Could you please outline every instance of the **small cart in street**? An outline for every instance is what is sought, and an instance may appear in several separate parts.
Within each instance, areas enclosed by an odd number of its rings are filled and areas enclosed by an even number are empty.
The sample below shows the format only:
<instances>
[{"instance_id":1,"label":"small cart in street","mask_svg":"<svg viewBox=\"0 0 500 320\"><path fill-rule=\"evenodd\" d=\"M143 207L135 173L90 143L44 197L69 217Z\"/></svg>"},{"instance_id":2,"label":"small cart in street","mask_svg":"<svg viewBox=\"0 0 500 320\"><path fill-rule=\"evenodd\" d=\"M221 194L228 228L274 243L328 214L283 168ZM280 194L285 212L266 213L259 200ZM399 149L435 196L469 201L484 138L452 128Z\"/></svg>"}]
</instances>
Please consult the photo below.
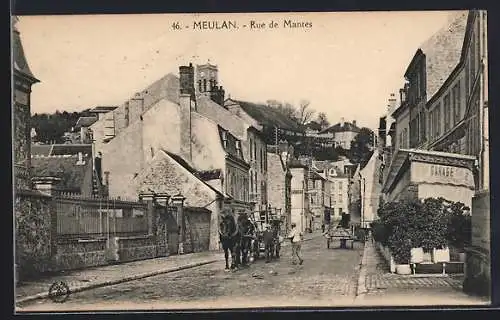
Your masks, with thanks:
<instances>
[{"instance_id":1,"label":"small cart in street","mask_svg":"<svg viewBox=\"0 0 500 320\"><path fill-rule=\"evenodd\" d=\"M339 227L334 228L330 228L325 234L326 239L327 237L327 248L329 249L334 241L339 241L340 243L340 248L347 248L347 242L350 241L350 246L353 250L355 238L351 228L343 228L339 226Z\"/></svg>"}]
</instances>

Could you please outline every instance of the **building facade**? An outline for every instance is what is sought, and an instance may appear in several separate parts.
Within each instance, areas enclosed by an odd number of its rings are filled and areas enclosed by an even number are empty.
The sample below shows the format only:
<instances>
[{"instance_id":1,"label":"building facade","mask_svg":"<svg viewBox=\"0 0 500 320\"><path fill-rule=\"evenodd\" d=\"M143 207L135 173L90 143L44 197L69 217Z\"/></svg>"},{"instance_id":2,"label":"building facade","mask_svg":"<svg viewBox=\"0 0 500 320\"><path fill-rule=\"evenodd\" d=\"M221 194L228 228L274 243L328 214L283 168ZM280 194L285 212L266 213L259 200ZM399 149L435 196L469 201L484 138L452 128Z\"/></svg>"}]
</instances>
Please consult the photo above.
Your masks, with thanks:
<instances>
[{"instance_id":1,"label":"building facade","mask_svg":"<svg viewBox=\"0 0 500 320\"><path fill-rule=\"evenodd\" d=\"M33 74L30 69L25 56L19 32L16 26L17 21L17 17L13 17L12 24L12 37L13 59L12 63L13 77L13 99L12 103L13 121L13 157L14 185L16 189L31 189L31 120L31 89L33 84L40 82Z\"/></svg>"},{"instance_id":2,"label":"building facade","mask_svg":"<svg viewBox=\"0 0 500 320\"><path fill-rule=\"evenodd\" d=\"M309 201L308 182L307 184L308 167L300 162L291 162L289 166L291 174L291 223L296 223L297 227L300 232L305 232L308 230L312 229L312 217L310 213Z\"/></svg>"},{"instance_id":3,"label":"building facade","mask_svg":"<svg viewBox=\"0 0 500 320\"><path fill-rule=\"evenodd\" d=\"M271 179L269 179L268 190L268 202L270 206L278 212L280 216L284 216L286 229L289 228L291 219L291 182L292 176L288 166L286 157L283 157L281 153L269 152L267 154L267 160L268 174Z\"/></svg>"},{"instance_id":4,"label":"building facade","mask_svg":"<svg viewBox=\"0 0 500 320\"><path fill-rule=\"evenodd\" d=\"M360 131L360 128L357 127L356 120L349 122L345 121L343 117L340 122L320 132L317 136L322 140L329 139L329 135L333 135L331 143L326 146L340 147L348 151L351 147L351 143L355 138Z\"/></svg>"},{"instance_id":5,"label":"building facade","mask_svg":"<svg viewBox=\"0 0 500 320\"><path fill-rule=\"evenodd\" d=\"M142 188L143 181L139 178L144 176L143 172L148 170L162 151L166 151L178 156L204 176L204 181L224 196L223 204L225 208L236 214L252 210L249 188L250 182L248 173L250 166L244 158L241 140L237 138L227 129L196 111L200 101L195 94L194 67L191 65L179 67L180 78L170 73L153 84L116 109L106 112L103 117L91 126L94 137L94 151L102 153L102 169L109 182L109 195L116 197L134 198ZM217 249L218 215L212 211L211 224L211 249ZM108 128L111 124L108 117L112 114L114 128ZM197 194L189 194L184 197L197 197Z\"/></svg>"}]
</instances>

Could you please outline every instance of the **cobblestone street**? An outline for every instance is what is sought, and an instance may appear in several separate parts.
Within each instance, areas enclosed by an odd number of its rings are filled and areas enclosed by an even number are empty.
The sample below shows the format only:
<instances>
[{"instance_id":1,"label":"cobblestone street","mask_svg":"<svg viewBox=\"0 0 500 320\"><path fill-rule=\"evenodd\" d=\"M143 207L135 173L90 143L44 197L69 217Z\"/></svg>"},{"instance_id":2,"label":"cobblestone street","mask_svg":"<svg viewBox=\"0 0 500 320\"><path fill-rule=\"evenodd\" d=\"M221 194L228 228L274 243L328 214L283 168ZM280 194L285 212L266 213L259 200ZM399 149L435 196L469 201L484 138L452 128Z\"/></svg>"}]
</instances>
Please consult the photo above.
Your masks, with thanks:
<instances>
[{"instance_id":1,"label":"cobblestone street","mask_svg":"<svg viewBox=\"0 0 500 320\"><path fill-rule=\"evenodd\" d=\"M224 262L220 261L199 267L152 277L74 294L65 303L59 304L44 300L40 300L23 307L24 311L45 310L128 309L133 308L213 308L246 307L297 306L348 306L352 304L356 294L356 287L362 253L362 243L356 243L353 250L326 248L326 239L317 235L312 240L303 242L302 255L305 261L303 265L292 265L290 260L291 252L290 246L283 246L281 259L267 264L262 258L249 267L235 272L224 272Z\"/></svg>"},{"instance_id":2,"label":"cobblestone street","mask_svg":"<svg viewBox=\"0 0 500 320\"><path fill-rule=\"evenodd\" d=\"M390 273L389 267L375 247L372 243L367 243L365 253L364 278L365 292L356 299L356 305L394 306L401 305L409 306L426 305L480 305L489 304L488 300L484 298L472 297L464 293L462 289L463 278L463 274L446 274L448 275L434 274L400 275Z\"/></svg>"}]
</instances>

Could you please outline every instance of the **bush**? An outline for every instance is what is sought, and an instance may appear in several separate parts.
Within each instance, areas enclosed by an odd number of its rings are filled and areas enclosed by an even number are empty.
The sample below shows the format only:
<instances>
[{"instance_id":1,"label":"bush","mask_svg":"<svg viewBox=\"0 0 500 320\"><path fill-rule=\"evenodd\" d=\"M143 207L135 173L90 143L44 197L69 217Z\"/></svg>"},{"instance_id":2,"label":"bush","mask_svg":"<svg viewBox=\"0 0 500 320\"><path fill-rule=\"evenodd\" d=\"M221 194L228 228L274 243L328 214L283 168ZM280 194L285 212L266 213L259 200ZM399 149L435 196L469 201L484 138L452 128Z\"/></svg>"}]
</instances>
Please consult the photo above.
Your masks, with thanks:
<instances>
[{"instance_id":1,"label":"bush","mask_svg":"<svg viewBox=\"0 0 500 320\"><path fill-rule=\"evenodd\" d=\"M427 252L434 248L441 249L451 244L459 248L466 246L470 241L470 215L463 214L469 209L459 202L450 202L443 198L428 198L422 201L416 200L383 203L378 210L379 221L372 223L373 236L375 240L390 248L396 263L403 264L410 262L412 248L421 247Z\"/></svg>"}]
</instances>

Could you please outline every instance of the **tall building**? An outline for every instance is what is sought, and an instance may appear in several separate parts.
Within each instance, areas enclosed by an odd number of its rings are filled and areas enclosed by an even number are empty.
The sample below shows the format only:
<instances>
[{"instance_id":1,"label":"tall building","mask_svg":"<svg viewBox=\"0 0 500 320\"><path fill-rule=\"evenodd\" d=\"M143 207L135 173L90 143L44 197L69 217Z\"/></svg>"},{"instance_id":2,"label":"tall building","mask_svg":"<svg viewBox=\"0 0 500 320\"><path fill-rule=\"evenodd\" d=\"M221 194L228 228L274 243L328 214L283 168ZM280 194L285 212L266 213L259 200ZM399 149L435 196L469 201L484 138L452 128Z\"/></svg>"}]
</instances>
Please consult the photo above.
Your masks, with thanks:
<instances>
[{"instance_id":1,"label":"tall building","mask_svg":"<svg viewBox=\"0 0 500 320\"><path fill-rule=\"evenodd\" d=\"M24 52L19 31L16 26L18 19L14 16L11 21L12 31L12 37L13 59L12 63L13 75L13 100L12 104L13 120L13 154L14 184L16 189L31 189L31 128L30 124L31 110L31 88L33 84L40 82L33 74L27 62Z\"/></svg>"}]
</instances>

